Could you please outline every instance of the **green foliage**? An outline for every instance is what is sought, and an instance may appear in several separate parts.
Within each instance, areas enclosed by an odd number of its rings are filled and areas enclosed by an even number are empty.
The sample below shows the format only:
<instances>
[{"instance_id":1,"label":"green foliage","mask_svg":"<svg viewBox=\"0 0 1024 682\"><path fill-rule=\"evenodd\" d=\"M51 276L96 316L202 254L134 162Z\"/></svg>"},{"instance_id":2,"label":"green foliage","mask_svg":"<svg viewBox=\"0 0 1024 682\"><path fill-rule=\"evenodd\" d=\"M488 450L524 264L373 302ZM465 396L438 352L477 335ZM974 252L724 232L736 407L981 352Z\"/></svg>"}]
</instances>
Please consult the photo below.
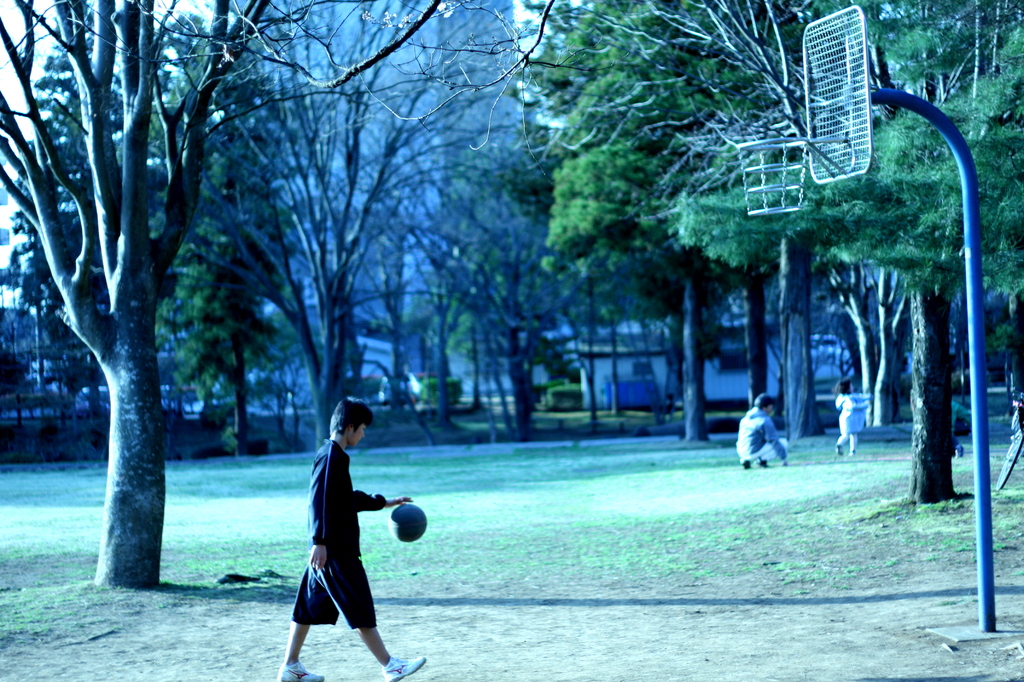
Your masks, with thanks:
<instances>
[{"instance_id":1,"label":"green foliage","mask_svg":"<svg viewBox=\"0 0 1024 682\"><path fill-rule=\"evenodd\" d=\"M583 398L582 387L578 384L567 384L569 385L552 386L547 389L545 399L545 405L550 411L559 412L563 412L578 411L583 409Z\"/></svg>"},{"instance_id":2,"label":"green foliage","mask_svg":"<svg viewBox=\"0 0 1024 682\"><path fill-rule=\"evenodd\" d=\"M1024 354L1024 335L1019 334L1009 323L1001 323L996 325L993 329L986 331L985 340L986 352L990 354L995 354L1007 351L1011 351L1017 355Z\"/></svg>"},{"instance_id":3,"label":"green foliage","mask_svg":"<svg viewBox=\"0 0 1024 682\"><path fill-rule=\"evenodd\" d=\"M566 357L565 348L567 341L563 339L552 339L542 335L538 340L533 363L544 367L548 375L552 380L552 384L559 383L570 376L572 361Z\"/></svg>"},{"instance_id":4,"label":"green foliage","mask_svg":"<svg viewBox=\"0 0 1024 682\"><path fill-rule=\"evenodd\" d=\"M900 111L892 118L875 125L875 164L870 174L854 181L834 183L818 193L812 219L819 224L842 224L848 229L844 238L841 234L825 248L824 254L851 262L866 260L899 270L911 288L943 291L950 295L964 285L962 192L956 165L947 145L931 126L915 114ZM997 78L981 80L976 98L965 88L942 107L968 140L978 171L983 234L984 262L988 283L1006 291L1020 291L1024 249L1024 195L1020 192L1024 178L1024 130L1008 115L1022 89L1020 77L1005 71Z\"/></svg>"},{"instance_id":5,"label":"green foliage","mask_svg":"<svg viewBox=\"0 0 1024 682\"><path fill-rule=\"evenodd\" d=\"M450 405L456 405L461 400L462 394L462 382L460 378L448 376L446 381L447 391L447 403ZM423 381L421 397L429 404L436 405L438 393L438 377L428 377Z\"/></svg>"},{"instance_id":6,"label":"green foliage","mask_svg":"<svg viewBox=\"0 0 1024 682\"><path fill-rule=\"evenodd\" d=\"M727 140L735 137L744 116L763 116L763 110L781 110L780 102L765 102L773 87L764 87L767 78L691 28L702 21L711 35L716 30L702 6L647 5L613 2L562 8L559 17L567 69L547 76L550 87L543 95L562 125L553 137L566 142L565 161L555 174L555 200L551 214L551 244L562 258L593 277L615 279L615 293L635 296L625 309L631 317L677 318L682 312L683 293L688 280L696 283L702 305L713 306L719 293L735 284L735 269L768 270L777 259L779 237L804 225L801 221L756 222L745 218L739 205L727 206L731 197L715 189L731 185L736 154L722 152ZM782 40L797 44L802 26L797 9L783 4L776 9ZM761 6L750 7L753 23L767 19ZM711 339L714 331L705 328L702 335ZM601 303L616 298L600 295Z\"/></svg>"},{"instance_id":7,"label":"green foliage","mask_svg":"<svg viewBox=\"0 0 1024 682\"><path fill-rule=\"evenodd\" d=\"M194 386L199 397L204 400L226 396L245 385L246 377L238 372L250 367L264 357L275 330L262 314L262 300L252 293L230 267L220 266L205 258L196 247L187 247L180 258L176 271L174 295L160 303L160 313L165 337L173 338L177 366L175 374L180 384Z\"/></svg>"},{"instance_id":8,"label":"green foliage","mask_svg":"<svg viewBox=\"0 0 1024 682\"><path fill-rule=\"evenodd\" d=\"M555 174L555 198L551 213L549 244L571 259L584 259L596 252L625 252L647 239L656 238L657 223L638 217L638 212L645 204L656 180L642 153L622 146L613 146L596 150L567 161Z\"/></svg>"},{"instance_id":9,"label":"green foliage","mask_svg":"<svg viewBox=\"0 0 1024 682\"><path fill-rule=\"evenodd\" d=\"M677 218L674 228L681 244L699 249L709 258L721 261L732 267L757 271L769 269L778 257L778 245L782 238L792 227L792 215L751 217L747 215L742 192L736 188L694 196L682 196L677 203L675 214Z\"/></svg>"},{"instance_id":10,"label":"green foliage","mask_svg":"<svg viewBox=\"0 0 1024 682\"><path fill-rule=\"evenodd\" d=\"M24 363L18 360L16 355L6 350L0 350L0 395L4 395L13 393L19 389L27 376L27 368Z\"/></svg>"}]
</instances>

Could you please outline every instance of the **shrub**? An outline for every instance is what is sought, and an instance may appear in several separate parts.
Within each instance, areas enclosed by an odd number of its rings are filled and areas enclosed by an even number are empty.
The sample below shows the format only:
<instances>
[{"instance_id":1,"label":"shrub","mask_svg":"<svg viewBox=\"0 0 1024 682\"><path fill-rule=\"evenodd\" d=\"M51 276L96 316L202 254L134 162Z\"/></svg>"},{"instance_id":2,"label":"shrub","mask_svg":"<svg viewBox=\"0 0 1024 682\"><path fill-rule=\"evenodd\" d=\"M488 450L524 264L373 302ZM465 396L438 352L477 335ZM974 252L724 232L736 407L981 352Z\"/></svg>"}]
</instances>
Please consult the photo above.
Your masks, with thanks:
<instances>
[{"instance_id":1,"label":"shrub","mask_svg":"<svg viewBox=\"0 0 1024 682\"><path fill-rule=\"evenodd\" d=\"M572 411L578 411L583 409L583 396L580 384L568 384L570 385L554 386L548 388L546 398L547 406L549 410L557 412Z\"/></svg>"},{"instance_id":2,"label":"shrub","mask_svg":"<svg viewBox=\"0 0 1024 682\"><path fill-rule=\"evenodd\" d=\"M15 435L15 431L13 427L7 426L0 426L0 452L10 451L14 449Z\"/></svg>"},{"instance_id":3,"label":"shrub","mask_svg":"<svg viewBox=\"0 0 1024 682\"><path fill-rule=\"evenodd\" d=\"M224 429L227 423L228 414L231 409L231 405L221 405L205 404L200 414L200 423L203 428L214 430L220 430Z\"/></svg>"},{"instance_id":4,"label":"shrub","mask_svg":"<svg viewBox=\"0 0 1024 682\"><path fill-rule=\"evenodd\" d=\"M60 431L59 427L56 423L50 422L46 422L39 428L39 439L46 444L52 444L56 442Z\"/></svg>"},{"instance_id":5,"label":"shrub","mask_svg":"<svg viewBox=\"0 0 1024 682\"><path fill-rule=\"evenodd\" d=\"M39 453L16 450L10 451L0 451L0 464L35 464L43 461L42 457Z\"/></svg>"},{"instance_id":6,"label":"shrub","mask_svg":"<svg viewBox=\"0 0 1024 682\"><path fill-rule=\"evenodd\" d=\"M455 405L461 400L462 392L462 380L456 377L448 377L446 381L448 396L448 405ZM423 397L427 404L436 404L437 400L438 384L438 379L435 377L428 377L423 383L422 393Z\"/></svg>"},{"instance_id":7,"label":"shrub","mask_svg":"<svg viewBox=\"0 0 1024 682\"><path fill-rule=\"evenodd\" d=\"M213 445L196 449L192 452L191 459L207 459L213 457L227 457L233 454L222 446L218 445Z\"/></svg>"}]
</instances>

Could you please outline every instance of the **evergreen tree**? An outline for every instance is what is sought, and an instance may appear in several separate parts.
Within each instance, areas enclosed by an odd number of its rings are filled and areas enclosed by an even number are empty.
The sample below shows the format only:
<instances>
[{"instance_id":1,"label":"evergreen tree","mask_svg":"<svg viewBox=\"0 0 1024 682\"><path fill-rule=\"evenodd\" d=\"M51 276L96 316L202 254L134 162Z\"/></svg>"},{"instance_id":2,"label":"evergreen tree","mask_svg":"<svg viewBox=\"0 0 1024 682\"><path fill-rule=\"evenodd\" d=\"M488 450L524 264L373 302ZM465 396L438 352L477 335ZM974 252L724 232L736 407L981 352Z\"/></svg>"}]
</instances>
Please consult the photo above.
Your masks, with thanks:
<instances>
[{"instance_id":1,"label":"evergreen tree","mask_svg":"<svg viewBox=\"0 0 1024 682\"><path fill-rule=\"evenodd\" d=\"M179 383L195 387L199 398L211 404L218 398L231 397L234 405L234 425L227 439L237 457L248 454L248 418L249 374L266 356L267 347L272 341L274 330L263 314L263 302L232 269L220 267L208 260L194 247L186 247L175 268L175 287L172 295L160 303L160 317L174 341L172 347L177 363L175 374Z\"/></svg>"}]
</instances>

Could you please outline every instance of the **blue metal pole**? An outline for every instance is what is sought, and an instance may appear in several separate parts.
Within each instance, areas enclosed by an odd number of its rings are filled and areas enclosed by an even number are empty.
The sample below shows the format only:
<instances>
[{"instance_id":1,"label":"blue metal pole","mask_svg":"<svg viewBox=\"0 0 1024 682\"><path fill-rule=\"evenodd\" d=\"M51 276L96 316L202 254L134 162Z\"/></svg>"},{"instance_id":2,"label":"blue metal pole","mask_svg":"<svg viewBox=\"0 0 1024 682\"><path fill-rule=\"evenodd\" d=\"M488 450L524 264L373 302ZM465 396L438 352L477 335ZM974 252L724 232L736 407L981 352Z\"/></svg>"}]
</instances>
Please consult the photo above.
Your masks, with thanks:
<instances>
[{"instance_id":1,"label":"blue metal pole","mask_svg":"<svg viewBox=\"0 0 1024 682\"><path fill-rule=\"evenodd\" d=\"M970 149L956 126L937 108L923 99L905 92L889 89L881 89L872 93L872 103L908 109L927 119L945 139L955 157L960 172L964 219L964 238L971 389L972 433L974 452L977 563L979 608L979 626L983 632L996 632L991 511L991 490L984 325L983 286L981 256L981 231L977 174Z\"/></svg>"}]
</instances>

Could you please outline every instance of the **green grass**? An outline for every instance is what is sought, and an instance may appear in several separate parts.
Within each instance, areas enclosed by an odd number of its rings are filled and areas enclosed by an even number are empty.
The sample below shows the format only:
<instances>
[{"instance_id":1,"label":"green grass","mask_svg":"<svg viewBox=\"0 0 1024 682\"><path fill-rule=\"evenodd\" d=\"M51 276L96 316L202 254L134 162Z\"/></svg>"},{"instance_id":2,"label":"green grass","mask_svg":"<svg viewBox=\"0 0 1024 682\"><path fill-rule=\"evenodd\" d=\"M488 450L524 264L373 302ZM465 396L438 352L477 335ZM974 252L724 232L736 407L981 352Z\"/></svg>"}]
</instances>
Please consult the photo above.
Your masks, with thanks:
<instances>
[{"instance_id":1,"label":"green grass","mask_svg":"<svg viewBox=\"0 0 1024 682\"><path fill-rule=\"evenodd\" d=\"M353 456L352 478L366 492L410 495L429 515L428 533L417 543L398 543L386 531L386 513L362 513L364 560L378 595L431 597L457 590L476 594L572 596L592 584L627 584L659 596L701 581L739 579L795 595L821 590L870 589L926 566L973 563L973 506L969 498L920 509L903 501L911 463L870 457L908 454L906 444L864 443L864 461L836 461L827 438L800 442L792 467L742 471L731 448L673 442L616 447L526 448L509 453L433 459L404 454ZM199 600L267 600L289 603L306 558L306 495L310 463L305 460L218 462L168 467L161 588L149 591L103 590L92 587L104 495L105 470L0 473L0 608L7 615L0 624L0 642L97 629L108 614L119 608L172 608ZM1009 490L995 501L999 553L1016 561L1024 493ZM227 572L263 576L260 582L223 586L214 581ZM958 490L970 490L970 460L954 462Z\"/></svg>"}]
</instances>

